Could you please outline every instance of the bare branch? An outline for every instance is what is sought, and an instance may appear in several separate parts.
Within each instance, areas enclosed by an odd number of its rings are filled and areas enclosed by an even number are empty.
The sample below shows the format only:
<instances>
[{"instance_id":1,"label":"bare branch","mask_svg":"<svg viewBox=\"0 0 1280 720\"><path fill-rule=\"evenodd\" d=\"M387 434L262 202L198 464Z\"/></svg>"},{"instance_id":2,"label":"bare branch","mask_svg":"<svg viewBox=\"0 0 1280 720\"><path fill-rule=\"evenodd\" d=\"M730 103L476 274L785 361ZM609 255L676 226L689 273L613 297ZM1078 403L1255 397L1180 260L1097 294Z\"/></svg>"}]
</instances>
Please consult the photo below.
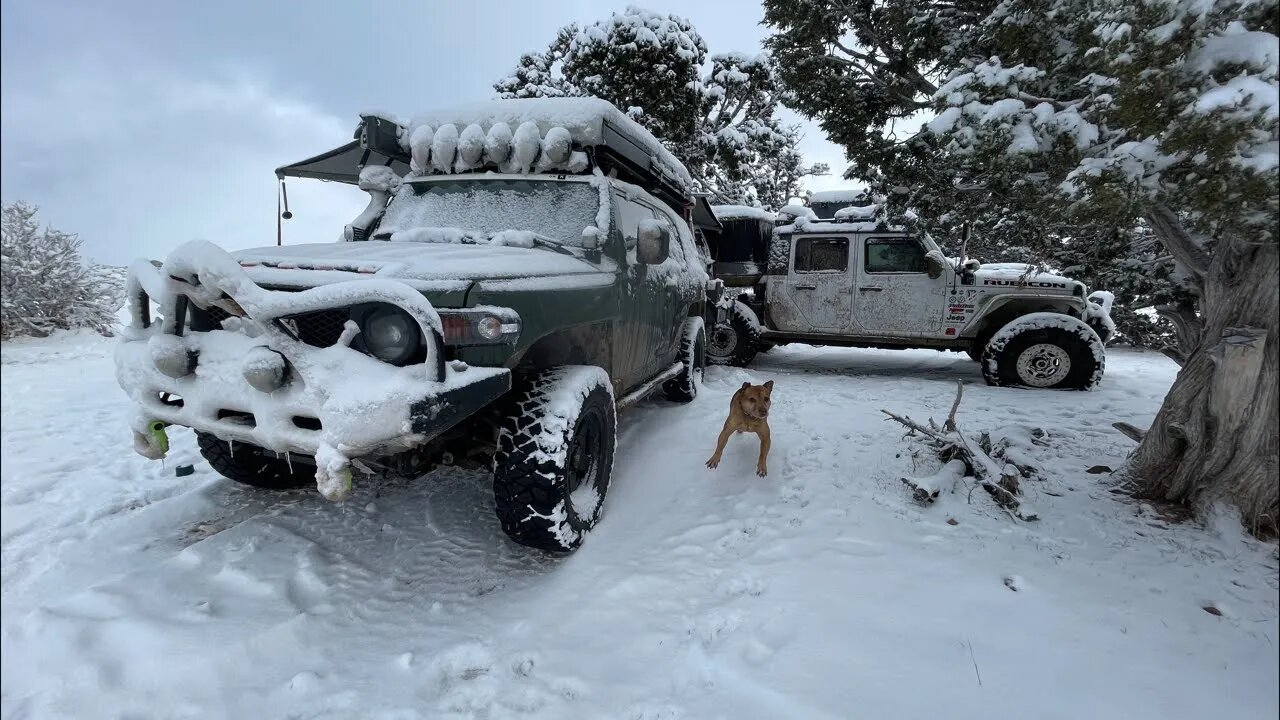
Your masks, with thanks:
<instances>
[{"instance_id":1,"label":"bare branch","mask_svg":"<svg viewBox=\"0 0 1280 720\"><path fill-rule=\"evenodd\" d=\"M1186 230L1174 211L1162 204L1156 204L1149 207L1146 213L1146 218L1164 246L1174 258L1178 262L1196 276L1197 284L1202 283L1204 276L1208 273L1210 264L1209 256L1195 241Z\"/></svg>"},{"instance_id":2,"label":"bare branch","mask_svg":"<svg viewBox=\"0 0 1280 720\"><path fill-rule=\"evenodd\" d=\"M1147 431L1138 428L1128 423L1122 422L1116 422L1111 425L1123 435L1136 442L1141 442L1145 436Z\"/></svg>"},{"instance_id":3,"label":"bare branch","mask_svg":"<svg viewBox=\"0 0 1280 720\"><path fill-rule=\"evenodd\" d=\"M962 398L963 392L963 383L957 379L957 392L952 406L943 427L947 431L954 431L957 429L955 420L956 414Z\"/></svg>"}]
</instances>

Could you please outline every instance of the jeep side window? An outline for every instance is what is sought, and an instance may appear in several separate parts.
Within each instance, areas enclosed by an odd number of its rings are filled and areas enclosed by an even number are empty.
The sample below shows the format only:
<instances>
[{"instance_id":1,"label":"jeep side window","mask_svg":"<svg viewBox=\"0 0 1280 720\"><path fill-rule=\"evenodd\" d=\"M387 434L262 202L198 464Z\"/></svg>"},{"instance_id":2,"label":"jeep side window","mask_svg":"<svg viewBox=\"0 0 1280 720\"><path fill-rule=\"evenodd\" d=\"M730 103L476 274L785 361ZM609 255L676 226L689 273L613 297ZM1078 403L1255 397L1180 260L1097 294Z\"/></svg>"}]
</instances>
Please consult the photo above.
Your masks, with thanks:
<instances>
[{"instance_id":1,"label":"jeep side window","mask_svg":"<svg viewBox=\"0 0 1280 720\"><path fill-rule=\"evenodd\" d=\"M797 272L845 272L848 266L849 242L848 238L800 238L795 241L795 254L794 267Z\"/></svg>"},{"instance_id":2,"label":"jeep side window","mask_svg":"<svg viewBox=\"0 0 1280 720\"><path fill-rule=\"evenodd\" d=\"M928 268L923 247L914 238L904 237L892 238L868 238L865 242L865 272L870 273L927 273Z\"/></svg>"}]
</instances>

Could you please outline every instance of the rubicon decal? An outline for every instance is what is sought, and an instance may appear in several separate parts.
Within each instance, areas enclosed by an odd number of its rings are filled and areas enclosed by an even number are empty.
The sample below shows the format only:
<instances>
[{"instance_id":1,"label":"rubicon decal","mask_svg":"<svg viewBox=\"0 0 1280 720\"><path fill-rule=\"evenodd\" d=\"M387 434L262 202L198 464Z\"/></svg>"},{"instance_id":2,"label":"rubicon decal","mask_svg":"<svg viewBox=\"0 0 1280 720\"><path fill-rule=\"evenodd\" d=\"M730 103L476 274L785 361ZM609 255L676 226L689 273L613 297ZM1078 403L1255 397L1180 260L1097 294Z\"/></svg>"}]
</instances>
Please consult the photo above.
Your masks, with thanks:
<instances>
[{"instance_id":1,"label":"rubicon decal","mask_svg":"<svg viewBox=\"0 0 1280 720\"><path fill-rule=\"evenodd\" d=\"M992 279L984 279L982 284L990 286L1040 287L1041 288L1054 288L1065 289L1069 287L1066 283L1041 281L1031 281Z\"/></svg>"}]
</instances>

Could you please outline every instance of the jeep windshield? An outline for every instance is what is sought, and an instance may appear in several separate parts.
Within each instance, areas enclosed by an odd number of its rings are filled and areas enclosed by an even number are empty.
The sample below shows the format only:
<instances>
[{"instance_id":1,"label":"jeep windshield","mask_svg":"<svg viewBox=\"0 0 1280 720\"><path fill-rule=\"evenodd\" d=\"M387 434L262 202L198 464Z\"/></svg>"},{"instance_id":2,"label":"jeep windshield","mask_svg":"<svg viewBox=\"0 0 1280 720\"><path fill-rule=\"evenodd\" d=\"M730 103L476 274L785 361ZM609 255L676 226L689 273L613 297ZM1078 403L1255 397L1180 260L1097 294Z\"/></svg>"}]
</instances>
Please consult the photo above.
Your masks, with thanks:
<instances>
[{"instance_id":1,"label":"jeep windshield","mask_svg":"<svg viewBox=\"0 0 1280 720\"><path fill-rule=\"evenodd\" d=\"M374 238L402 242L488 242L500 234L529 234L567 246L581 246L583 229L595 225L599 203L599 190L587 182L523 179L499 179L477 176L469 178L411 181L395 195L388 205Z\"/></svg>"}]
</instances>

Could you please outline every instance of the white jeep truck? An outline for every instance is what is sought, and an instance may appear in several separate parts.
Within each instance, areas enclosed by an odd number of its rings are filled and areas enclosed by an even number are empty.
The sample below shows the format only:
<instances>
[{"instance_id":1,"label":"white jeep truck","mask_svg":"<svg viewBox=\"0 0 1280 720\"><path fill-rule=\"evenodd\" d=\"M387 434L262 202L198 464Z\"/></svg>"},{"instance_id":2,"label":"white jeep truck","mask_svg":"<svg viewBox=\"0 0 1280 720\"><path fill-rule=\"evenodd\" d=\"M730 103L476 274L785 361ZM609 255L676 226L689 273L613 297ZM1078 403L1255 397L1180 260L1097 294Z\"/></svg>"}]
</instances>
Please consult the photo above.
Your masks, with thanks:
<instances>
[{"instance_id":1,"label":"white jeep truck","mask_svg":"<svg viewBox=\"0 0 1280 720\"><path fill-rule=\"evenodd\" d=\"M1109 315L1113 297L1107 292L1088 293L1083 283L1018 263L986 264L946 257L930 237L877 229L874 223L849 221L847 211L832 220L799 217L793 224L778 226L769 236L764 268L737 299L721 308L709 334L708 359L712 363L745 366L763 349L792 342L849 347L916 348L962 351L981 362L985 380L991 385L1054 389L1092 389L1103 377L1105 344L1115 329ZM720 239L716 268L732 268L728 285L747 286L727 232L737 217L724 212L726 236Z\"/></svg>"}]
</instances>

